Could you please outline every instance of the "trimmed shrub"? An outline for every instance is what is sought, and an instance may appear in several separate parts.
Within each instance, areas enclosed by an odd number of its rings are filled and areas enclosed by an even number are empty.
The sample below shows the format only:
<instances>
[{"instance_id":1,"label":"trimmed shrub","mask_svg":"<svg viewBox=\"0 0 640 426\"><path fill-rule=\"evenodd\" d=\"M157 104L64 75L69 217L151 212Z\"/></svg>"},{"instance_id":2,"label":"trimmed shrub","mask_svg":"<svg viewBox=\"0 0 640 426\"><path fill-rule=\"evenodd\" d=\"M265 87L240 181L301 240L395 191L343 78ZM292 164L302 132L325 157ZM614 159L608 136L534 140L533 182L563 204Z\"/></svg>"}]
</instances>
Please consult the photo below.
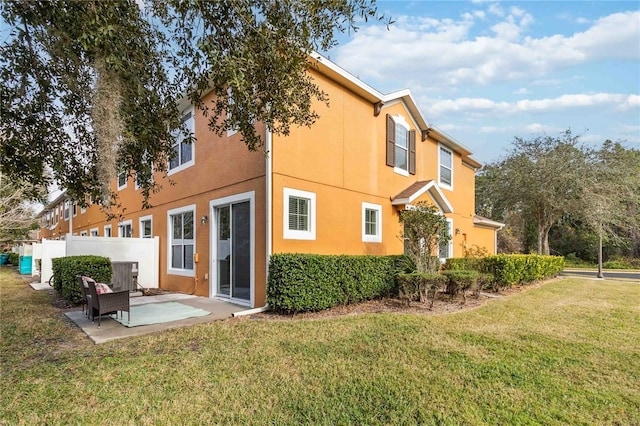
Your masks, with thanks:
<instances>
[{"instance_id":1,"label":"trimmed shrub","mask_svg":"<svg viewBox=\"0 0 640 426\"><path fill-rule=\"evenodd\" d=\"M14 266L18 266L19 264L19 255L18 253L10 252L9 255L7 262Z\"/></svg>"},{"instance_id":2,"label":"trimmed shrub","mask_svg":"<svg viewBox=\"0 0 640 426\"><path fill-rule=\"evenodd\" d=\"M492 287L496 291L504 287L533 282L557 275L564 267L564 258L557 256L523 255L514 254L508 255L491 255L483 258L449 258L443 266L443 271L471 270L491 275L491 278L482 277L482 288Z\"/></svg>"},{"instance_id":3,"label":"trimmed shrub","mask_svg":"<svg viewBox=\"0 0 640 426\"><path fill-rule=\"evenodd\" d=\"M521 255L495 255L482 258L481 271L493 274L495 285L508 287L518 284L524 284L555 276L561 272L564 267L564 258L559 256Z\"/></svg>"},{"instance_id":4,"label":"trimmed shrub","mask_svg":"<svg viewBox=\"0 0 640 426\"><path fill-rule=\"evenodd\" d=\"M52 259L52 265L54 281L54 289L70 302L76 304L80 303L82 299L81 291L76 276L81 275L92 277L97 282L110 283L112 276L112 268L110 259L105 257L88 255L86 256L73 256L57 258Z\"/></svg>"},{"instance_id":5,"label":"trimmed shrub","mask_svg":"<svg viewBox=\"0 0 640 426\"><path fill-rule=\"evenodd\" d=\"M455 297L459 293L461 293L463 297L463 303L466 302L466 292L471 291L477 294L479 293L478 284L478 279L480 274L476 271L470 270L449 270L442 273L447 279L446 291L451 297Z\"/></svg>"},{"instance_id":6,"label":"trimmed shrub","mask_svg":"<svg viewBox=\"0 0 640 426\"><path fill-rule=\"evenodd\" d=\"M432 307L437 293L439 289L444 288L448 280L446 276L439 274L427 274L415 272L410 274L401 274L397 276L399 298L405 302L407 306L413 301L420 301L422 304L428 300L430 301L430 308Z\"/></svg>"},{"instance_id":7,"label":"trimmed shrub","mask_svg":"<svg viewBox=\"0 0 640 426\"><path fill-rule=\"evenodd\" d=\"M292 313L327 309L338 305L358 302L384 296L395 291L395 271L407 266L405 256L339 256L304 254L275 254L271 256L267 286L267 302L275 312Z\"/></svg>"}]
</instances>

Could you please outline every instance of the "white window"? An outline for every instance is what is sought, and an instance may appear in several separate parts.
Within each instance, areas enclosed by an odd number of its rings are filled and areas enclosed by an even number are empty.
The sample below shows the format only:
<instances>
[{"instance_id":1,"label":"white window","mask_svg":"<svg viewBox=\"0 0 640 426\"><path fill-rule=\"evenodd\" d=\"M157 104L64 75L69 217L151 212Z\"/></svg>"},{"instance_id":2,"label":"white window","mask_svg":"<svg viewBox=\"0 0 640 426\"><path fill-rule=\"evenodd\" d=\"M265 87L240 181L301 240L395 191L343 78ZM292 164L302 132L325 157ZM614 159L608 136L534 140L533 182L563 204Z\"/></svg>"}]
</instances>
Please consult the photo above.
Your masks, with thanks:
<instances>
[{"instance_id":1,"label":"white window","mask_svg":"<svg viewBox=\"0 0 640 426\"><path fill-rule=\"evenodd\" d=\"M86 206L81 206L80 210L80 214L82 214L86 213Z\"/></svg>"},{"instance_id":2,"label":"white window","mask_svg":"<svg viewBox=\"0 0 640 426\"><path fill-rule=\"evenodd\" d=\"M453 220L449 218L446 218L447 224L447 232L450 238L446 244L439 244L439 253L438 257L443 261L449 258L453 257L453 236L452 232L453 226Z\"/></svg>"},{"instance_id":3,"label":"white window","mask_svg":"<svg viewBox=\"0 0 640 426\"><path fill-rule=\"evenodd\" d=\"M139 237L142 238L152 238L152 217L150 214L149 216L141 217L139 220Z\"/></svg>"},{"instance_id":4,"label":"white window","mask_svg":"<svg viewBox=\"0 0 640 426\"><path fill-rule=\"evenodd\" d=\"M93 228L91 229L90 230L90 236L95 237L99 236L99 232L98 228Z\"/></svg>"},{"instance_id":5,"label":"white window","mask_svg":"<svg viewBox=\"0 0 640 426\"><path fill-rule=\"evenodd\" d=\"M105 226L104 227L104 236L107 237L112 237L112 227L111 225L107 225Z\"/></svg>"},{"instance_id":6,"label":"white window","mask_svg":"<svg viewBox=\"0 0 640 426\"><path fill-rule=\"evenodd\" d=\"M122 190L122 189L126 188L127 184L127 172L125 171L119 171L117 176L118 182L118 190Z\"/></svg>"},{"instance_id":7,"label":"white window","mask_svg":"<svg viewBox=\"0 0 640 426\"><path fill-rule=\"evenodd\" d=\"M172 274L190 276L194 276L194 264L193 259L195 244L195 205L191 205L183 208L173 209L168 211L168 239L169 243L168 258L168 272Z\"/></svg>"},{"instance_id":8,"label":"white window","mask_svg":"<svg viewBox=\"0 0 640 426\"><path fill-rule=\"evenodd\" d=\"M135 188L136 190L144 186L144 181L139 177L137 173L136 172L135 181ZM153 180L153 165L154 164L150 163L151 175L149 178L148 183L151 183Z\"/></svg>"},{"instance_id":9,"label":"white window","mask_svg":"<svg viewBox=\"0 0 640 426\"><path fill-rule=\"evenodd\" d=\"M64 203L64 220L68 220L69 218L69 200L66 200Z\"/></svg>"},{"instance_id":10,"label":"white window","mask_svg":"<svg viewBox=\"0 0 640 426\"><path fill-rule=\"evenodd\" d=\"M366 203L362 202L362 242L382 242L382 234L381 230L382 224L382 209L381 205Z\"/></svg>"},{"instance_id":11,"label":"white window","mask_svg":"<svg viewBox=\"0 0 640 426\"><path fill-rule=\"evenodd\" d=\"M408 173L408 152L409 154L408 145L408 134L409 128L403 118L401 119L396 119L395 134L395 167L399 173L403 174Z\"/></svg>"},{"instance_id":12,"label":"white window","mask_svg":"<svg viewBox=\"0 0 640 426\"><path fill-rule=\"evenodd\" d=\"M171 174L187 168L194 164L194 143L188 143L190 142L187 136L194 133L194 112L191 110L183 116L182 121L185 125L187 134L181 133L176 134L176 139L172 147L173 151L173 157L170 161L168 174Z\"/></svg>"},{"instance_id":13,"label":"white window","mask_svg":"<svg viewBox=\"0 0 640 426\"><path fill-rule=\"evenodd\" d=\"M447 189L453 190L453 152L447 148L441 145L439 148L439 185Z\"/></svg>"},{"instance_id":14,"label":"white window","mask_svg":"<svg viewBox=\"0 0 640 426\"><path fill-rule=\"evenodd\" d=\"M118 226L118 236L122 238L131 238L133 229L132 228L132 222L133 221L129 220L128 221L124 221L119 223Z\"/></svg>"},{"instance_id":15,"label":"white window","mask_svg":"<svg viewBox=\"0 0 640 426\"><path fill-rule=\"evenodd\" d=\"M288 188L284 188L284 203L283 207L284 227L283 237L287 239L312 240L316 240L316 194L311 192L302 191Z\"/></svg>"},{"instance_id":16,"label":"white window","mask_svg":"<svg viewBox=\"0 0 640 426\"><path fill-rule=\"evenodd\" d=\"M72 213L74 217L77 216L77 208L78 206L76 202L74 202L73 205L72 209Z\"/></svg>"}]
</instances>

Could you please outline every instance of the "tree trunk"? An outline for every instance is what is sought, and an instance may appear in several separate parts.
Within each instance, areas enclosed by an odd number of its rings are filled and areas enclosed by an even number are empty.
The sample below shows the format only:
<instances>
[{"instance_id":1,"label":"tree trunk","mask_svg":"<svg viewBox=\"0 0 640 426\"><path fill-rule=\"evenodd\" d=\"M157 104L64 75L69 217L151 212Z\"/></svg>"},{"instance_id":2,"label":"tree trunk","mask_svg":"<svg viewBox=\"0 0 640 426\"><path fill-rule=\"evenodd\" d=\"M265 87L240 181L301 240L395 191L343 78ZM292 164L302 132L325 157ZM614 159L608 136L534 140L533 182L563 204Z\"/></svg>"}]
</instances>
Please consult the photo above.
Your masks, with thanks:
<instances>
[{"instance_id":1,"label":"tree trunk","mask_svg":"<svg viewBox=\"0 0 640 426\"><path fill-rule=\"evenodd\" d=\"M549 238L549 233L552 226L547 224L542 223L538 223L538 238L537 253L540 255L550 255Z\"/></svg>"}]
</instances>

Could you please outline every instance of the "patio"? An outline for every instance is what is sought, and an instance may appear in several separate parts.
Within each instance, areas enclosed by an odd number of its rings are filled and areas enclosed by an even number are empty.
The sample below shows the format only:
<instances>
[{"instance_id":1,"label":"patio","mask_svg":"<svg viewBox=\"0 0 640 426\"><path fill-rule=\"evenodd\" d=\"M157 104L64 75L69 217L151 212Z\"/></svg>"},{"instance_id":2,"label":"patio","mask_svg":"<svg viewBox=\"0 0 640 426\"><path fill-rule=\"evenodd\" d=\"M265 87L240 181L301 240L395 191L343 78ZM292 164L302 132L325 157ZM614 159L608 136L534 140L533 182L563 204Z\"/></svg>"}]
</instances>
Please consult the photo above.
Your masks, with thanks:
<instances>
[{"instance_id":1,"label":"patio","mask_svg":"<svg viewBox=\"0 0 640 426\"><path fill-rule=\"evenodd\" d=\"M139 293L131 295L130 304L135 315L135 306L149 305L176 304L176 302L187 307L207 311L205 315L140 326L128 327L107 316L103 316L100 328L97 321L93 322L79 309L67 312L64 315L82 330L95 344L99 344L118 339L148 334L169 329L213 322L229 318L234 314L249 309L249 308L221 300L178 293L170 293L152 296L143 296ZM35 282L29 285L35 290L53 290L48 284L42 284ZM123 312L123 316L126 324L127 313ZM132 323L135 318L131 317Z\"/></svg>"},{"instance_id":2,"label":"patio","mask_svg":"<svg viewBox=\"0 0 640 426\"><path fill-rule=\"evenodd\" d=\"M209 312L205 315L172 321L132 327L128 327L107 316L103 316L99 328L97 322L93 322L80 310L66 312L65 315L83 331L96 345L117 339L143 335L155 332L198 324L208 323L229 318L235 313L249 309L246 307L219 300L178 293L171 293L154 296L131 296L130 303L132 307L150 304L163 304L175 302ZM123 316L126 323L127 313L123 312Z\"/></svg>"}]
</instances>

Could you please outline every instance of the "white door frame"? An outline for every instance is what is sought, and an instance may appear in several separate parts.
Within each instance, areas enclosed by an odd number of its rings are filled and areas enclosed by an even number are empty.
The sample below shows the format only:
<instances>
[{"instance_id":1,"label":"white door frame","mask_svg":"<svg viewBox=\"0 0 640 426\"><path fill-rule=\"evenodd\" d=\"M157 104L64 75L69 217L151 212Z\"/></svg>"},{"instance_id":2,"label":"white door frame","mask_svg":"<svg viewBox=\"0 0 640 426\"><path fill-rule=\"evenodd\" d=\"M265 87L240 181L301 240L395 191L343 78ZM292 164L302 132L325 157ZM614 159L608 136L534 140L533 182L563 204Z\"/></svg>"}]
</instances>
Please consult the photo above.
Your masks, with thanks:
<instances>
[{"instance_id":1,"label":"white door frame","mask_svg":"<svg viewBox=\"0 0 640 426\"><path fill-rule=\"evenodd\" d=\"M250 300L229 298L232 302L243 305L248 305L253 308L255 301L255 190L242 193L217 199L211 200L209 204L210 242L210 254L209 258L210 262L209 285L209 293L211 298L217 297L217 279L218 275L217 264L217 249L218 227L217 218L215 213L215 209L222 206L242 202L250 202Z\"/></svg>"}]
</instances>

